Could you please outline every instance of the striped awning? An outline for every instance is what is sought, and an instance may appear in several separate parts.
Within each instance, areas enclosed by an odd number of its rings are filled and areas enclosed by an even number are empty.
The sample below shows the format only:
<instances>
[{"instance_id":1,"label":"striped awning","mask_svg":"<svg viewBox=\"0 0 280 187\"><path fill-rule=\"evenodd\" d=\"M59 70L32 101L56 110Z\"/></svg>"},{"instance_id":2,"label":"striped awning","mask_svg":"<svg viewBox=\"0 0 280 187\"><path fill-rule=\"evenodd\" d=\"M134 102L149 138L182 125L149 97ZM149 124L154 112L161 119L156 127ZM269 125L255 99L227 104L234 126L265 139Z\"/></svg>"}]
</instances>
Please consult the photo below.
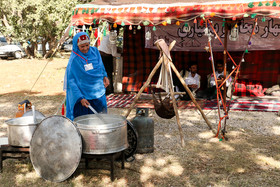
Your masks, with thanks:
<instances>
[{"instance_id":1,"label":"striped awning","mask_svg":"<svg viewBox=\"0 0 280 187\"><path fill-rule=\"evenodd\" d=\"M122 25L141 25L148 26L169 24L173 24L178 21L181 22L193 20L197 18L228 18L233 19L247 17L251 17L253 18L257 16L279 18L280 16L280 0L274 1L263 1L258 0L252 1L245 0L241 1L213 1L201 3L183 3L161 4L125 4L119 5L105 4L82 4L76 6L72 13L72 25L91 25L103 20L105 20L111 23L116 23Z\"/></svg>"}]
</instances>

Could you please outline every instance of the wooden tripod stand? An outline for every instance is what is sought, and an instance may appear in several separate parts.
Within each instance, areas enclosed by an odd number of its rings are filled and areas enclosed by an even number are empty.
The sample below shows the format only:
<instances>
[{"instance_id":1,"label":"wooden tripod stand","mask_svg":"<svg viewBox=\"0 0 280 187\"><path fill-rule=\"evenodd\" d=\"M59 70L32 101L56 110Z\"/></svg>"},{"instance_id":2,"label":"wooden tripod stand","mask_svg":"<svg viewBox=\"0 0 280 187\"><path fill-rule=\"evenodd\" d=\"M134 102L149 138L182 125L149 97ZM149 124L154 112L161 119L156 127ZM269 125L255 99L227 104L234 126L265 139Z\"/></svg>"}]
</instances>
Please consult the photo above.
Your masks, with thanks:
<instances>
[{"instance_id":1,"label":"wooden tripod stand","mask_svg":"<svg viewBox=\"0 0 280 187\"><path fill-rule=\"evenodd\" d=\"M175 73L184 87L191 99L200 112L205 121L210 129L215 134L211 124L208 120L206 116L203 112L201 108L196 101L193 95L188 87L180 74L174 65L171 58L170 53L176 42L175 39L169 46L169 48L163 39L158 39L155 43L159 49L161 54L160 59L157 63L148 77L145 83L141 88L135 98L132 104L126 114L127 118L131 111L134 107L140 96L144 90L150 83L152 78L156 72L159 67L163 64L164 65L167 72L167 76L168 84L172 99L172 101L176 117L177 124L179 129L181 142L181 146L183 147L185 146L183 134L181 124L179 118L178 109L176 104L176 100L174 96L174 92L172 87L171 74L170 69L169 71L168 65L170 65L172 69Z\"/></svg>"}]
</instances>

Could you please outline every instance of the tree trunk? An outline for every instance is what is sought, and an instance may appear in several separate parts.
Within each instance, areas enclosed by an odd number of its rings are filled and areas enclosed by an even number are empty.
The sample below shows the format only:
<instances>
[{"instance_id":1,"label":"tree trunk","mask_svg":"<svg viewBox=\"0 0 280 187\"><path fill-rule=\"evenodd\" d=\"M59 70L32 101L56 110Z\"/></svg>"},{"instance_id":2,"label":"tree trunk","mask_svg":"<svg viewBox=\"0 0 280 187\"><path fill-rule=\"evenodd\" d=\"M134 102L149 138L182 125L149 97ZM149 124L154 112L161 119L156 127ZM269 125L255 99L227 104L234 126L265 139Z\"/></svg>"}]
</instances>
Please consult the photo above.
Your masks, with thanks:
<instances>
[{"instance_id":1,"label":"tree trunk","mask_svg":"<svg viewBox=\"0 0 280 187\"><path fill-rule=\"evenodd\" d=\"M42 43L42 56L44 57L46 53L46 46L47 40L43 40Z\"/></svg>"},{"instance_id":2,"label":"tree trunk","mask_svg":"<svg viewBox=\"0 0 280 187\"><path fill-rule=\"evenodd\" d=\"M58 42L51 48L50 49L47 53L46 53L44 57L45 59L48 58L52 57L57 51L59 49L60 49L61 46L59 42Z\"/></svg>"},{"instance_id":3,"label":"tree trunk","mask_svg":"<svg viewBox=\"0 0 280 187\"><path fill-rule=\"evenodd\" d=\"M34 43L32 43L30 44L32 45L27 47L29 53L31 57L35 57L34 50L35 46Z\"/></svg>"},{"instance_id":4,"label":"tree trunk","mask_svg":"<svg viewBox=\"0 0 280 187\"><path fill-rule=\"evenodd\" d=\"M11 27L7 19L7 17L4 13L3 15L3 17L2 21L4 24L4 25L7 29ZM6 35L5 37L7 41L8 44L12 43L11 42L11 38L10 37Z\"/></svg>"},{"instance_id":5,"label":"tree trunk","mask_svg":"<svg viewBox=\"0 0 280 187\"><path fill-rule=\"evenodd\" d=\"M63 34L63 35L60 40L55 43L56 44L52 46L48 52L44 57L44 58L48 58L53 56L57 51L57 50L61 48L62 44L69 38L68 34L70 29L71 24L69 24L67 29L66 30Z\"/></svg>"},{"instance_id":6,"label":"tree trunk","mask_svg":"<svg viewBox=\"0 0 280 187\"><path fill-rule=\"evenodd\" d=\"M53 53L53 49L52 48L50 49L49 50L44 56L44 59L46 59L52 56L50 55Z\"/></svg>"},{"instance_id":7,"label":"tree trunk","mask_svg":"<svg viewBox=\"0 0 280 187\"><path fill-rule=\"evenodd\" d=\"M54 48L53 50L54 46L54 45L50 43L52 42L49 42L49 49L44 55L44 59L51 57L52 52L53 54Z\"/></svg>"},{"instance_id":8,"label":"tree trunk","mask_svg":"<svg viewBox=\"0 0 280 187\"><path fill-rule=\"evenodd\" d=\"M51 38L48 42L49 46L49 50L45 53L43 57L44 57L44 59L51 57L55 47L56 47L57 43L57 42L56 38Z\"/></svg>"},{"instance_id":9,"label":"tree trunk","mask_svg":"<svg viewBox=\"0 0 280 187\"><path fill-rule=\"evenodd\" d=\"M36 42L32 42L33 56L34 57L38 57L38 54L37 56L38 52L38 43Z\"/></svg>"},{"instance_id":10,"label":"tree trunk","mask_svg":"<svg viewBox=\"0 0 280 187\"><path fill-rule=\"evenodd\" d=\"M31 48L28 46L25 48L24 49L27 56L27 58L33 58L33 56L31 52Z\"/></svg>"}]
</instances>

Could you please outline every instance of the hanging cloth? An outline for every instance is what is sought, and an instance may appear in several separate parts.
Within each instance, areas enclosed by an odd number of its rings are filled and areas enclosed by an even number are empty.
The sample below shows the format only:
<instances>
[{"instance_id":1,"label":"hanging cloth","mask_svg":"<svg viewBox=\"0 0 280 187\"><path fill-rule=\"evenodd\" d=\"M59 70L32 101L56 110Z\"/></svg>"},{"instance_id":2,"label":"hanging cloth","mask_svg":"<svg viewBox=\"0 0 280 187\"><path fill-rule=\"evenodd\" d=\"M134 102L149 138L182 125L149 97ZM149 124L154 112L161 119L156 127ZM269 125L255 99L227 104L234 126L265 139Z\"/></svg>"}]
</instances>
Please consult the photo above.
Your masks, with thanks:
<instances>
[{"instance_id":1,"label":"hanging cloth","mask_svg":"<svg viewBox=\"0 0 280 187\"><path fill-rule=\"evenodd\" d=\"M158 81L156 85L157 88L161 88L167 92L168 93L170 92L168 84L168 73L166 68L164 64L166 62L162 62L160 73ZM157 43L160 48L160 58L162 57L163 53L167 56L168 60L172 61L170 54L170 53L169 49L167 45L163 39L160 39L155 42ZM169 63L168 62L168 67L171 79L171 85L174 91L173 81L171 71L171 67Z\"/></svg>"},{"instance_id":2,"label":"hanging cloth","mask_svg":"<svg viewBox=\"0 0 280 187\"><path fill-rule=\"evenodd\" d=\"M162 64L161 67L160 73L158 81L156 85L157 88L160 88L164 90L168 93L170 92L168 82L168 73L164 64ZM172 74L170 73L172 88L174 88L173 83ZM171 68L169 64L168 63L169 72L171 72Z\"/></svg>"}]
</instances>

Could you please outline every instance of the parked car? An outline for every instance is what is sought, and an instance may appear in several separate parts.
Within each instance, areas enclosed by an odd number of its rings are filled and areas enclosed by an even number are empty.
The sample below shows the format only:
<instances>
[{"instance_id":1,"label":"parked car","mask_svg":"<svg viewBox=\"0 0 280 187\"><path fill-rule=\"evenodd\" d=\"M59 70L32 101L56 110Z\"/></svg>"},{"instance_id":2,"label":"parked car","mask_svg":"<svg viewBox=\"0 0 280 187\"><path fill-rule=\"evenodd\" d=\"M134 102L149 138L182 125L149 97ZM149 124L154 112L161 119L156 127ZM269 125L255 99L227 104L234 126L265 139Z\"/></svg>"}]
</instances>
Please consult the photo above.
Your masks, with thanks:
<instances>
[{"instance_id":1,"label":"parked car","mask_svg":"<svg viewBox=\"0 0 280 187\"><path fill-rule=\"evenodd\" d=\"M19 59L25 56L25 53L23 49L21 49L18 45L14 45L6 44L8 45L0 46L0 57L3 58L13 57L17 59Z\"/></svg>"},{"instance_id":2,"label":"parked car","mask_svg":"<svg viewBox=\"0 0 280 187\"><path fill-rule=\"evenodd\" d=\"M12 57L18 59L19 59L25 56L26 55L23 48L19 42L13 42L10 44L8 44L5 37L4 36L0 36L0 58L7 58Z\"/></svg>"},{"instance_id":3,"label":"parked car","mask_svg":"<svg viewBox=\"0 0 280 187\"><path fill-rule=\"evenodd\" d=\"M68 52L72 51L73 46L72 43L72 39L70 39L66 41L62 44L61 49L62 50L66 51L64 52Z\"/></svg>"}]
</instances>

